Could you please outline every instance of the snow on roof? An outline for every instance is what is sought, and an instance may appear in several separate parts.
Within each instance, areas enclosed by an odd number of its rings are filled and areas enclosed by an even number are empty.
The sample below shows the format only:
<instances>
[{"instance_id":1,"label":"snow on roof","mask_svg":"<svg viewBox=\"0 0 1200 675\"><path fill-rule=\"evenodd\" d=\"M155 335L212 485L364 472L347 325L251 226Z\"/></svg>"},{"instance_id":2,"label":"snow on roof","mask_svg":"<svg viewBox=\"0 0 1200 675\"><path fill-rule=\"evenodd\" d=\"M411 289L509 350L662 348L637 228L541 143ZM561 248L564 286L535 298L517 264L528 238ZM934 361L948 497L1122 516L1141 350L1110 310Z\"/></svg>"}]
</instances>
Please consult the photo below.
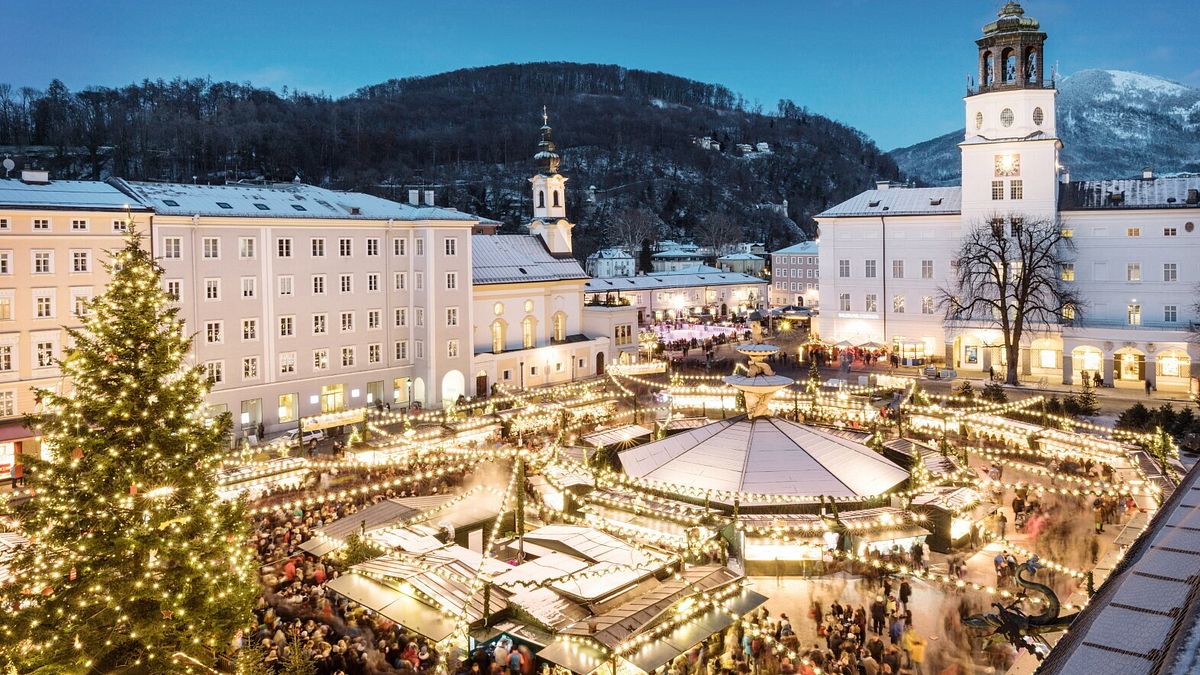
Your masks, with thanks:
<instances>
[{"instance_id":1,"label":"snow on roof","mask_svg":"<svg viewBox=\"0 0 1200 675\"><path fill-rule=\"evenodd\" d=\"M774 254L807 254L812 255L818 253L818 246L816 241L805 241L771 252Z\"/></svg>"},{"instance_id":2,"label":"snow on roof","mask_svg":"<svg viewBox=\"0 0 1200 675\"><path fill-rule=\"evenodd\" d=\"M867 190L818 214L815 218L851 217L889 215L953 215L961 213L961 188L957 186L949 187L915 188L892 187L884 189Z\"/></svg>"},{"instance_id":3,"label":"snow on roof","mask_svg":"<svg viewBox=\"0 0 1200 675\"><path fill-rule=\"evenodd\" d=\"M377 220L437 220L478 221L477 217L449 208L404 204L363 193L334 191L302 183L206 185L142 182L114 179L113 184L155 210L158 214L184 216L200 215L210 216L270 218L323 218Z\"/></svg>"},{"instance_id":4,"label":"snow on roof","mask_svg":"<svg viewBox=\"0 0 1200 675\"><path fill-rule=\"evenodd\" d=\"M740 252L720 256L717 260L762 260L762 257L755 254Z\"/></svg>"},{"instance_id":5,"label":"snow on roof","mask_svg":"<svg viewBox=\"0 0 1200 675\"><path fill-rule=\"evenodd\" d=\"M589 278L575 258L557 258L547 249L540 236L534 235L472 235L472 263L474 284L488 284L534 282L581 279Z\"/></svg>"},{"instance_id":6,"label":"snow on roof","mask_svg":"<svg viewBox=\"0 0 1200 675\"><path fill-rule=\"evenodd\" d=\"M605 249L601 249L588 256L588 260L603 259L632 259L632 256L624 250L619 248L607 248Z\"/></svg>"},{"instance_id":7,"label":"snow on roof","mask_svg":"<svg viewBox=\"0 0 1200 675\"><path fill-rule=\"evenodd\" d=\"M28 183L18 179L0 179L0 206L21 208L32 207L48 209L102 210L121 211L129 210L146 212L146 208L128 195L107 183L99 181L54 180L44 184Z\"/></svg>"},{"instance_id":8,"label":"snow on roof","mask_svg":"<svg viewBox=\"0 0 1200 675\"><path fill-rule=\"evenodd\" d=\"M643 276L615 278L599 278L589 279L586 285L586 291L593 292L631 291L692 287L750 284L768 284L765 279L742 273L727 272L719 273L694 274L690 273L672 274L657 273Z\"/></svg>"},{"instance_id":9,"label":"snow on roof","mask_svg":"<svg viewBox=\"0 0 1200 675\"><path fill-rule=\"evenodd\" d=\"M839 497L880 495L908 479L909 473L861 444L837 437L815 428L772 417L749 419L743 417L718 422L619 453L621 464L628 475L660 482L720 491L805 497L820 495Z\"/></svg>"},{"instance_id":10,"label":"snow on roof","mask_svg":"<svg viewBox=\"0 0 1200 675\"><path fill-rule=\"evenodd\" d=\"M596 563L602 562L633 567L643 567L656 564L664 565L672 558L667 554L636 547L617 538L593 528L567 525L547 525L526 533L525 539L536 544Z\"/></svg>"},{"instance_id":11,"label":"snow on roof","mask_svg":"<svg viewBox=\"0 0 1200 675\"><path fill-rule=\"evenodd\" d=\"M700 274L723 273L720 268L702 264L696 264L680 267L674 270L670 270L655 272L654 275L655 276L689 274Z\"/></svg>"},{"instance_id":12,"label":"snow on roof","mask_svg":"<svg viewBox=\"0 0 1200 675\"><path fill-rule=\"evenodd\" d=\"M671 249L669 250L661 251L652 255L653 258L663 259L678 258L684 258L689 259L706 257L702 253L695 249L688 250L682 249Z\"/></svg>"},{"instance_id":13,"label":"snow on roof","mask_svg":"<svg viewBox=\"0 0 1200 675\"><path fill-rule=\"evenodd\" d=\"M1060 211L1107 209L1152 209L1185 208L1200 209L1200 175L1169 177L1076 181L1060 185L1059 206ZM1193 199L1189 204L1189 196Z\"/></svg>"}]
</instances>

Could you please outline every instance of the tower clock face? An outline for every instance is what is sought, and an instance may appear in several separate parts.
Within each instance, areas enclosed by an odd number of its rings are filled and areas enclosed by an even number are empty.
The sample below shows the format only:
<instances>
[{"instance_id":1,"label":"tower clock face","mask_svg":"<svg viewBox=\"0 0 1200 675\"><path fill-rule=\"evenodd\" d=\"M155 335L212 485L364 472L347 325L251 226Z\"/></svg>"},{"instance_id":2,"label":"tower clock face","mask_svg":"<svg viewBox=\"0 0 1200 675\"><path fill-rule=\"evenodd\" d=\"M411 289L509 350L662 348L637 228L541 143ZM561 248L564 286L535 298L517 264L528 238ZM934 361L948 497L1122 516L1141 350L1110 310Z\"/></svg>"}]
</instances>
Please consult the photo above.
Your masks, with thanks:
<instances>
[{"instance_id":1,"label":"tower clock face","mask_svg":"<svg viewBox=\"0 0 1200 675\"><path fill-rule=\"evenodd\" d=\"M1020 156L1017 154L999 154L994 156L994 168L995 176L999 177L1016 176L1020 176Z\"/></svg>"}]
</instances>

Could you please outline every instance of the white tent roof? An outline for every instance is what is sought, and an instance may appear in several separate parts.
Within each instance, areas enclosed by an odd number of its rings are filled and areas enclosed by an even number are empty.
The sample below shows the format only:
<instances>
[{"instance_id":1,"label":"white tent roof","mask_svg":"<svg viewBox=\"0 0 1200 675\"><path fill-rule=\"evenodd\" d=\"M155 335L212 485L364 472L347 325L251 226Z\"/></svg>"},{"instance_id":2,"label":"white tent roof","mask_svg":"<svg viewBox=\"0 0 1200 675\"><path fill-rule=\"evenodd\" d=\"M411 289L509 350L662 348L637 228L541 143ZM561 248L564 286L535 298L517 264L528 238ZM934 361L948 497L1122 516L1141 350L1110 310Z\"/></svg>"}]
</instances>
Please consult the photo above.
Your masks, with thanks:
<instances>
[{"instance_id":1,"label":"white tent roof","mask_svg":"<svg viewBox=\"0 0 1200 675\"><path fill-rule=\"evenodd\" d=\"M661 482L721 491L792 496L816 496L849 497L882 494L907 479L909 473L863 445L814 428L771 417L750 420L743 417L719 422L619 453L622 465L629 475Z\"/></svg>"}]
</instances>

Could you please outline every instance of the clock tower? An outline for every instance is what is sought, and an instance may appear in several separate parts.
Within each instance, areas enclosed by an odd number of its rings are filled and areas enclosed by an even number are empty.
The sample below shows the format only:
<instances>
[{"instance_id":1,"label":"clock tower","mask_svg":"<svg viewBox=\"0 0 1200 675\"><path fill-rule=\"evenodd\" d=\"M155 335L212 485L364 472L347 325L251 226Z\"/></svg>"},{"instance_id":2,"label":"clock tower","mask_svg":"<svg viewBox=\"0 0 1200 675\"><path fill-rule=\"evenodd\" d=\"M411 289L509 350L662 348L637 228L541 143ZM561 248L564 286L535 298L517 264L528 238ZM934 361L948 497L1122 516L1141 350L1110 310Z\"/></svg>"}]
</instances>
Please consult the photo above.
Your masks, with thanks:
<instances>
[{"instance_id":1,"label":"clock tower","mask_svg":"<svg viewBox=\"0 0 1200 675\"><path fill-rule=\"evenodd\" d=\"M965 139L960 145L962 168L962 209L963 227L968 228L992 216L1019 213L1027 217L1053 218L1057 212L1059 139L1056 134L1054 81L1045 79L1044 44L1047 37L1037 20L1026 16L1019 2L1007 2L1000 11L998 19L983 27L983 37L978 40L978 76L965 97Z\"/></svg>"}]
</instances>

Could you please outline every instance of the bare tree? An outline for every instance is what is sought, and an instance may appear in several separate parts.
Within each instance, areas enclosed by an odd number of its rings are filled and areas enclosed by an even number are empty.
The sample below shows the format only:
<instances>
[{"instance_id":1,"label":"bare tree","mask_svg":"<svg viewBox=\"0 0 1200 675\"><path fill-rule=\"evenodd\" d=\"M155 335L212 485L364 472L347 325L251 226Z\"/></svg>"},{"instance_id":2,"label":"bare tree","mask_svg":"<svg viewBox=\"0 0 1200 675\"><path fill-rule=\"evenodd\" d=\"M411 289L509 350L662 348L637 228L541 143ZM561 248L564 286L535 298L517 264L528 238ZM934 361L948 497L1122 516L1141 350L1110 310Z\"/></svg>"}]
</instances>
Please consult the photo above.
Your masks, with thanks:
<instances>
[{"instance_id":1,"label":"bare tree","mask_svg":"<svg viewBox=\"0 0 1200 675\"><path fill-rule=\"evenodd\" d=\"M721 255L733 249L742 239L742 225L736 218L724 213L714 212L705 215L699 222L695 230L695 234L701 245L706 246L716 255Z\"/></svg>"},{"instance_id":2,"label":"bare tree","mask_svg":"<svg viewBox=\"0 0 1200 675\"><path fill-rule=\"evenodd\" d=\"M646 209L638 207L631 207L619 211L615 214L609 227L610 239L632 254L638 250L643 240L656 240L663 224L656 214Z\"/></svg>"},{"instance_id":3,"label":"bare tree","mask_svg":"<svg viewBox=\"0 0 1200 675\"><path fill-rule=\"evenodd\" d=\"M1063 235L1060 223L1055 219L1026 218L1017 213L1006 216L993 216L973 225L964 237L958 256L953 287L939 290L948 325L976 326L983 325L1000 329L1003 337L1003 346L1007 359L1006 384L1017 384L1020 347L1023 337L1045 331L1060 322L1073 320L1079 310L1079 299L1073 287L1061 281L1063 264L1070 262L1074 242Z\"/></svg>"}]
</instances>

